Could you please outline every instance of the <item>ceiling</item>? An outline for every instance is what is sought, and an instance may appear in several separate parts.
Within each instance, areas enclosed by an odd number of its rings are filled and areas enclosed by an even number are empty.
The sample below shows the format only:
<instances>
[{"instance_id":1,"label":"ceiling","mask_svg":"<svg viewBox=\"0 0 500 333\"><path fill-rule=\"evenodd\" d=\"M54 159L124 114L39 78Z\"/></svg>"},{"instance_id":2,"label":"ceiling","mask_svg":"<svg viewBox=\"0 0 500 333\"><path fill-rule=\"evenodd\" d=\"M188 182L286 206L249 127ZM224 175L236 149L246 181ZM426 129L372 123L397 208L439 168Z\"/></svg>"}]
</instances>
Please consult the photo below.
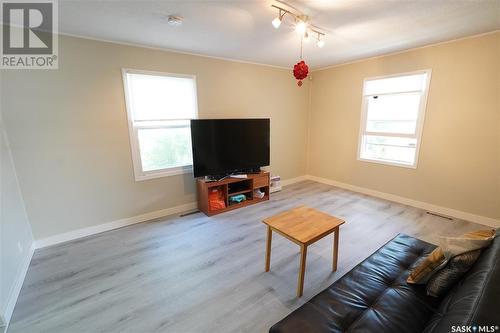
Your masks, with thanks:
<instances>
[{"instance_id":1,"label":"ceiling","mask_svg":"<svg viewBox=\"0 0 500 333\"><path fill-rule=\"evenodd\" d=\"M170 1L166 0L146 1L115 1L59 0L59 29L61 33L169 49L186 52L285 67L289 67L298 61L300 54L300 38L294 30L291 18L287 17L279 29L274 29L271 23L278 11L270 6L276 1L256 0L230 0L222 1L198 0ZM313 40L304 44L304 58L313 69L346 62L496 30L500 29L500 0L294 0L286 3L311 17L312 23L327 32L326 44L321 50ZM171 14L184 17L183 25L175 27L168 25L166 17Z\"/></svg>"}]
</instances>

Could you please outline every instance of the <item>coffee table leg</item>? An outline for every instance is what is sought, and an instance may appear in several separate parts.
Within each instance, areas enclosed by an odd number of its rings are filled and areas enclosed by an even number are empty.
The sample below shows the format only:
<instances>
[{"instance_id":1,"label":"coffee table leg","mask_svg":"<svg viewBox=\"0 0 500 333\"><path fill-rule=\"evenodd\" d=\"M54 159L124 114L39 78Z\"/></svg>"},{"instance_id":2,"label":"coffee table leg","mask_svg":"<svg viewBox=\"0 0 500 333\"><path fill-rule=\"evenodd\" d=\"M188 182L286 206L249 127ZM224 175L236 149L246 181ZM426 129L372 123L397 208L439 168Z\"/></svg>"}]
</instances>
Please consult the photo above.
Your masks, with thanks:
<instances>
[{"instance_id":1,"label":"coffee table leg","mask_svg":"<svg viewBox=\"0 0 500 333\"><path fill-rule=\"evenodd\" d=\"M305 273L306 262L307 250L307 246L305 245L301 245L301 253L300 266L298 280L297 293L297 297L301 297L303 294L304 279Z\"/></svg>"},{"instance_id":2,"label":"coffee table leg","mask_svg":"<svg viewBox=\"0 0 500 333\"><path fill-rule=\"evenodd\" d=\"M271 227L268 226L267 229L267 238L266 255L265 270L267 273L270 269L271 248L272 236L272 231Z\"/></svg>"},{"instance_id":3,"label":"coffee table leg","mask_svg":"<svg viewBox=\"0 0 500 333\"><path fill-rule=\"evenodd\" d=\"M337 270L338 254L339 233L339 227L337 227L334 232L334 236L333 253L333 259L332 270L335 271Z\"/></svg>"}]
</instances>

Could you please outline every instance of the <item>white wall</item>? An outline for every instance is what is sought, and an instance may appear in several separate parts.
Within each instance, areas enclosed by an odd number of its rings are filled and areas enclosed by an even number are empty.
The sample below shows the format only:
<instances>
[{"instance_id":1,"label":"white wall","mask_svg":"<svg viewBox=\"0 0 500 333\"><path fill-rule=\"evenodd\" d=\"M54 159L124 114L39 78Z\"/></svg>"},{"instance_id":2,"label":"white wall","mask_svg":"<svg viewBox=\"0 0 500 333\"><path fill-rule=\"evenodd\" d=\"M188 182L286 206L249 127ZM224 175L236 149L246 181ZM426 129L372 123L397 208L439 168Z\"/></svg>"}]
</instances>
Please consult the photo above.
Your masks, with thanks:
<instances>
[{"instance_id":1,"label":"white wall","mask_svg":"<svg viewBox=\"0 0 500 333\"><path fill-rule=\"evenodd\" d=\"M0 182L0 296L0 316L4 323L9 322L16 301L33 252L33 237L20 190L9 146L8 139L5 132L3 123L0 112L0 147L1 151Z\"/></svg>"},{"instance_id":2,"label":"white wall","mask_svg":"<svg viewBox=\"0 0 500 333\"><path fill-rule=\"evenodd\" d=\"M491 219L500 219L500 156L499 152L500 130L500 103L499 98L500 76L500 33L497 32L361 61L313 72L312 102L310 115L309 174L318 177L371 190L382 192L418 201ZM416 169L384 165L357 160L363 82L365 78L413 71L432 68L431 79L418 165Z\"/></svg>"},{"instance_id":3,"label":"white wall","mask_svg":"<svg viewBox=\"0 0 500 333\"><path fill-rule=\"evenodd\" d=\"M285 180L309 174L315 176L495 219L500 217L499 129L500 117L498 106L498 46L500 38L498 33L406 52L313 72L313 87L308 80L299 89L289 70L63 36L60 40L60 69L47 71L3 71L1 81L2 109L23 196L36 240L82 230L99 231L98 225L120 221L195 202L194 180L191 174L136 182L133 173L121 72L123 67L197 75L199 115L203 118L230 117L271 117L271 169ZM364 77L425 69L433 69L431 87L418 169L406 169L356 161L358 136L362 83Z\"/></svg>"},{"instance_id":4,"label":"white wall","mask_svg":"<svg viewBox=\"0 0 500 333\"><path fill-rule=\"evenodd\" d=\"M5 122L20 183L34 235L37 240L76 230L92 228L98 225L194 202L196 198L193 175L174 176L138 182L134 180L121 72L121 68L130 68L197 75L199 117L204 118L224 118L271 117L271 163L270 170L288 179L304 175L306 170L307 112L308 106L308 83L299 89L290 70L221 60L71 37L61 36L59 46L59 70L5 71L2 80L4 84L1 91Z\"/></svg>"}]
</instances>

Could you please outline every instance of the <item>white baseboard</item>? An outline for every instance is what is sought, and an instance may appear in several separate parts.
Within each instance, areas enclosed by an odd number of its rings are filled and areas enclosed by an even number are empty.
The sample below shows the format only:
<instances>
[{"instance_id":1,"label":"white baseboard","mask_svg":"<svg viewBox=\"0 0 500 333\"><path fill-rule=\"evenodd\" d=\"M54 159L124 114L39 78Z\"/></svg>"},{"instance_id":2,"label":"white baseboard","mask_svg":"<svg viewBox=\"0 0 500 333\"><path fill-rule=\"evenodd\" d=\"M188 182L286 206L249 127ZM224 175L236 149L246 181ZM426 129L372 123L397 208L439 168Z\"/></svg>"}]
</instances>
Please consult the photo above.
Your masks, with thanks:
<instances>
[{"instance_id":1,"label":"white baseboard","mask_svg":"<svg viewBox=\"0 0 500 333\"><path fill-rule=\"evenodd\" d=\"M427 211L468 221L497 228L500 227L500 220L495 219L466 212L446 207L436 205L396 195L378 191L353 185L311 175L307 175L306 179L334 186L353 191L395 202L419 208Z\"/></svg>"},{"instance_id":2,"label":"white baseboard","mask_svg":"<svg viewBox=\"0 0 500 333\"><path fill-rule=\"evenodd\" d=\"M123 219L117 220L102 224L55 235L46 238L35 240L34 245L35 249L38 249L70 241L84 237L123 227L130 225L147 221L158 218L189 211L197 208L197 203L195 202L177 206ZM307 179L306 175L281 181L282 186L287 186Z\"/></svg>"},{"instance_id":3,"label":"white baseboard","mask_svg":"<svg viewBox=\"0 0 500 333\"><path fill-rule=\"evenodd\" d=\"M342 188L376 197L395 202L419 208L432 212L493 227L500 227L500 221L495 219L440 206L407 198L396 195L378 191L311 175L301 176L281 181L282 186L288 186L306 180L310 180ZM197 205L193 202L132 217L118 220L90 227L80 229L60 234L37 240L34 243L34 248L38 249L58 244L99 233L154 219L184 212L191 210L196 209Z\"/></svg>"},{"instance_id":4,"label":"white baseboard","mask_svg":"<svg viewBox=\"0 0 500 333\"><path fill-rule=\"evenodd\" d=\"M307 180L307 176L306 175L302 175L294 178L283 180L281 182L281 186L286 186L297 183L303 181Z\"/></svg>"},{"instance_id":5,"label":"white baseboard","mask_svg":"<svg viewBox=\"0 0 500 333\"><path fill-rule=\"evenodd\" d=\"M23 261L20 268L19 273L16 280L13 288L10 294L5 307L2 312L3 312L3 318L5 326L4 331L6 333L16 304L27 273L35 250L34 244L33 242L28 251L28 252Z\"/></svg>"},{"instance_id":6,"label":"white baseboard","mask_svg":"<svg viewBox=\"0 0 500 333\"><path fill-rule=\"evenodd\" d=\"M41 239L35 240L35 249L38 249L62 243L84 237L123 227L130 225L147 221L158 218L189 211L197 208L197 202L193 202L191 203L185 204L169 208L151 212L127 218L121 219L106 223L76 230L56 235Z\"/></svg>"}]
</instances>

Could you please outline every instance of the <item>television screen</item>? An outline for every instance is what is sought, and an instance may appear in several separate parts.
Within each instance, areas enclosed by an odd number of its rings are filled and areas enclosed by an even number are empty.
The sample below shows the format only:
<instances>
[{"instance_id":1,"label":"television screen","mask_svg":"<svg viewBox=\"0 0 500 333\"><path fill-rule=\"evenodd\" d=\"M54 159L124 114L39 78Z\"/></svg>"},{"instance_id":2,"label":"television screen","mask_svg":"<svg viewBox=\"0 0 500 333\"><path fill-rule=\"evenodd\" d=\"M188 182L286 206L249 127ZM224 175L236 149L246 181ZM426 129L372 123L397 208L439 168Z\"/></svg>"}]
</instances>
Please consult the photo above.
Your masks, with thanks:
<instances>
[{"instance_id":1,"label":"television screen","mask_svg":"<svg viewBox=\"0 0 500 333\"><path fill-rule=\"evenodd\" d=\"M191 132L194 176L198 177L212 175L222 175L231 173L240 170L256 168L269 165L270 145L270 119L198 119L196 120L191 120Z\"/></svg>"}]
</instances>

